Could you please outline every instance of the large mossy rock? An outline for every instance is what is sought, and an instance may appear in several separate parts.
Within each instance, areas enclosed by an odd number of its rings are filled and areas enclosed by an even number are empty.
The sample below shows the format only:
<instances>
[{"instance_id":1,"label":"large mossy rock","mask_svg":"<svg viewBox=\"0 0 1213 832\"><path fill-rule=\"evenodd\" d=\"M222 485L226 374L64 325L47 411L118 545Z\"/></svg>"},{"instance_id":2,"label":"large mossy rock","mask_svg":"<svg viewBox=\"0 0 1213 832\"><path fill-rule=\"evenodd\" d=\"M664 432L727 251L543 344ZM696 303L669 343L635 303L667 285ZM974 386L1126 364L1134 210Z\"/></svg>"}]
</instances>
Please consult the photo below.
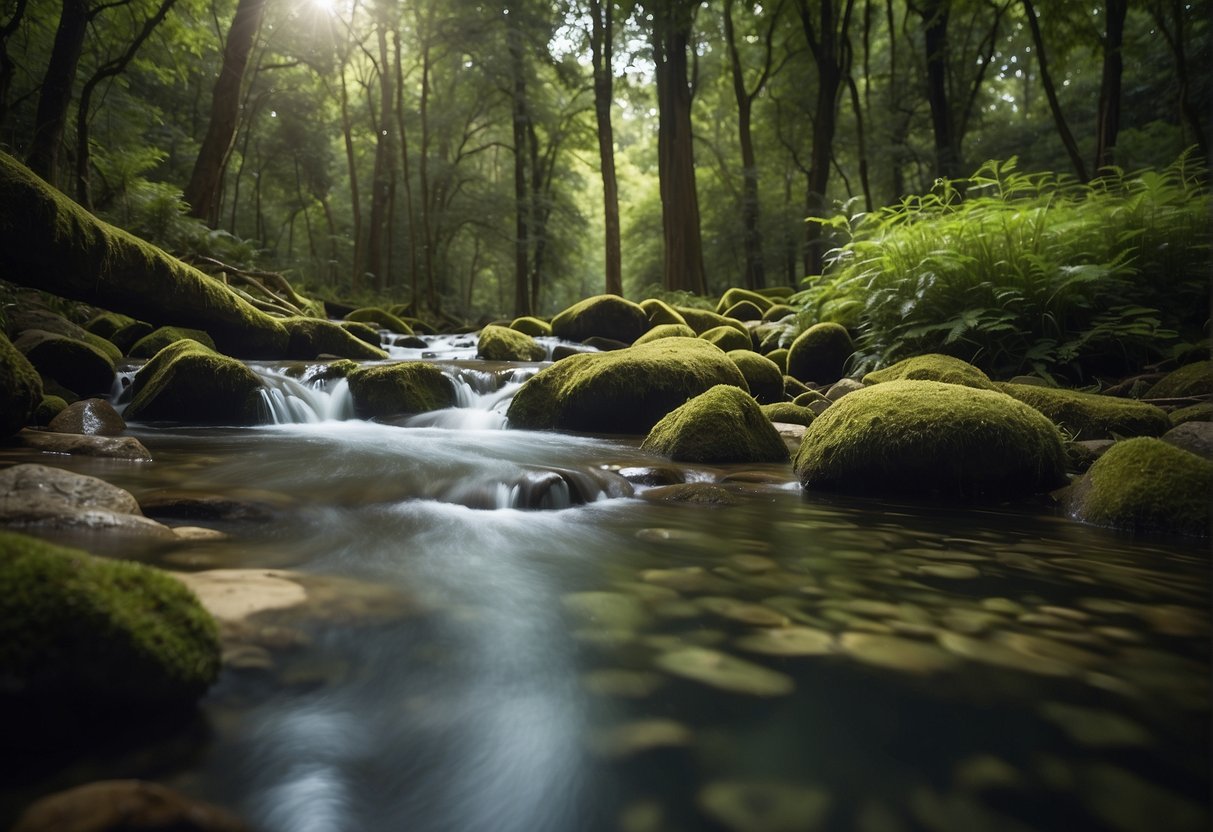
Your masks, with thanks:
<instances>
[{"instance_id":1,"label":"large mossy rock","mask_svg":"<svg viewBox=\"0 0 1213 832\"><path fill-rule=\"evenodd\" d=\"M743 332L731 326L723 325L708 330L699 334L699 337L727 352L737 350L747 350L751 348L752 344L748 331Z\"/></svg>"},{"instance_id":2,"label":"large mossy rock","mask_svg":"<svg viewBox=\"0 0 1213 832\"><path fill-rule=\"evenodd\" d=\"M378 307L363 307L352 311L344 316L346 321L361 323L372 324L380 328L403 335L415 335L414 330L409 324L397 316L386 310Z\"/></svg>"},{"instance_id":3,"label":"large mossy rock","mask_svg":"<svg viewBox=\"0 0 1213 832\"><path fill-rule=\"evenodd\" d=\"M656 423L642 443L641 449L667 456L678 461L709 463L779 462L788 459L788 450L780 436L754 400L746 391L735 386L723 384L713 387L673 410Z\"/></svg>"},{"instance_id":4,"label":"large mossy rock","mask_svg":"<svg viewBox=\"0 0 1213 832\"><path fill-rule=\"evenodd\" d=\"M1172 426L1169 417L1162 409L1150 404L1133 400L1076 391L1030 385L1006 383L998 385L999 389L1016 399L1040 411L1075 441L1121 437L1160 436Z\"/></svg>"},{"instance_id":5,"label":"large mossy rock","mask_svg":"<svg viewBox=\"0 0 1213 832\"><path fill-rule=\"evenodd\" d=\"M844 327L836 323L826 323L814 324L798 336L788 348L787 373L804 382L827 384L838 380L843 374L846 362L854 349L850 336Z\"/></svg>"},{"instance_id":6,"label":"large mossy rock","mask_svg":"<svg viewBox=\"0 0 1213 832\"><path fill-rule=\"evenodd\" d=\"M433 411L453 407L457 402L455 389L450 379L431 363L411 361L361 368L350 373L348 379L356 413L361 418L380 418Z\"/></svg>"},{"instance_id":7,"label":"large mossy rock","mask_svg":"<svg viewBox=\"0 0 1213 832\"><path fill-rule=\"evenodd\" d=\"M815 418L814 412L807 407L800 406L792 402L779 402L774 404L761 405L760 408L765 417L772 422L809 426Z\"/></svg>"},{"instance_id":8,"label":"large mossy rock","mask_svg":"<svg viewBox=\"0 0 1213 832\"><path fill-rule=\"evenodd\" d=\"M166 347L181 340L193 340L213 350L217 347L209 334L201 330L179 327L160 327L137 341L131 347L128 352L129 357L135 359L149 359Z\"/></svg>"},{"instance_id":9,"label":"large mossy rock","mask_svg":"<svg viewBox=\"0 0 1213 832\"><path fill-rule=\"evenodd\" d=\"M4 334L0 332L0 438L15 434L27 423L38 408L43 398L43 384L38 372L24 355L16 349Z\"/></svg>"},{"instance_id":10,"label":"large mossy rock","mask_svg":"<svg viewBox=\"0 0 1213 832\"><path fill-rule=\"evenodd\" d=\"M760 404L769 404L785 401L783 374L778 364L764 356L747 349L729 350L727 355L738 367L746 381L753 398Z\"/></svg>"},{"instance_id":11,"label":"large mossy rock","mask_svg":"<svg viewBox=\"0 0 1213 832\"><path fill-rule=\"evenodd\" d=\"M45 309L32 308L10 311L8 315L8 327L10 334L17 334L27 330L40 330L87 343L104 353L115 363L123 358L123 351L105 337L98 335L58 314Z\"/></svg>"},{"instance_id":12,"label":"large mossy rock","mask_svg":"<svg viewBox=\"0 0 1213 832\"><path fill-rule=\"evenodd\" d=\"M216 624L190 591L169 575L137 563L104 559L19 534L0 532L0 696L21 701L67 700L88 709L103 703L176 707L191 705L216 679L220 663L220 648Z\"/></svg>"},{"instance_id":13,"label":"large mossy rock","mask_svg":"<svg viewBox=\"0 0 1213 832\"><path fill-rule=\"evenodd\" d=\"M1155 532L1207 537L1210 533L1210 508L1213 497L1213 463L1159 439L1140 437L1115 443L1090 468L1084 476L1066 491L1063 501L1069 513L1076 519L1089 524L1136 532Z\"/></svg>"},{"instance_id":14,"label":"large mossy rock","mask_svg":"<svg viewBox=\"0 0 1213 832\"><path fill-rule=\"evenodd\" d=\"M634 345L641 345L665 338L678 337L696 337L694 330L684 324L669 323L656 325L635 340Z\"/></svg>"},{"instance_id":15,"label":"large mossy rock","mask_svg":"<svg viewBox=\"0 0 1213 832\"><path fill-rule=\"evenodd\" d=\"M686 325L686 319L676 309L663 301L655 298L648 298L638 303L645 312L652 326L669 324Z\"/></svg>"},{"instance_id":16,"label":"large mossy rock","mask_svg":"<svg viewBox=\"0 0 1213 832\"><path fill-rule=\"evenodd\" d=\"M287 332L278 322L239 297L224 284L128 233L102 222L30 172L10 156L0 152L0 271L7 280L124 313L152 323L198 328L209 332L223 353L246 358L280 358L287 346Z\"/></svg>"},{"instance_id":17,"label":"large mossy rock","mask_svg":"<svg viewBox=\"0 0 1213 832\"><path fill-rule=\"evenodd\" d=\"M478 339L477 348L477 357L491 361L524 362L544 361L548 352L529 335L518 330L497 325L488 325L482 330Z\"/></svg>"},{"instance_id":18,"label":"large mossy rock","mask_svg":"<svg viewBox=\"0 0 1213 832\"><path fill-rule=\"evenodd\" d=\"M940 354L927 354L903 360L883 369L866 374L863 378L864 384L875 384L898 380L928 380L960 385L978 389L993 390L998 389L994 382L980 369L958 358Z\"/></svg>"},{"instance_id":19,"label":"large mossy rock","mask_svg":"<svg viewBox=\"0 0 1213 832\"><path fill-rule=\"evenodd\" d=\"M534 337L550 337L552 333L551 323L533 316L523 316L513 319L509 325L509 328L516 331Z\"/></svg>"},{"instance_id":20,"label":"large mossy rock","mask_svg":"<svg viewBox=\"0 0 1213 832\"><path fill-rule=\"evenodd\" d=\"M682 316L686 324L692 328L696 333L701 335L710 330L720 326L731 326L748 337L749 331L742 322L708 310L691 307L675 307L676 312Z\"/></svg>"},{"instance_id":21,"label":"large mossy rock","mask_svg":"<svg viewBox=\"0 0 1213 832\"><path fill-rule=\"evenodd\" d=\"M729 384L747 390L744 377L724 352L700 338L669 338L613 352L570 356L533 376L516 393L507 414L511 427L527 429L552 429L621 434L646 434L658 420L678 406L718 384Z\"/></svg>"},{"instance_id":22,"label":"large mossy rock","mask_svg":"<svg viewBox=\"0 0 1213 832\"><path fill-rule=\"evenodd\" d=\"M298 360L312 360L324 356L364 360L386 360L389 354L378 347L379 340L377 332L371 331L367 337L360 337L359 332L353 331L353 327L364 325L351 322L349 327L325 319L302 317L283 318L282 323L289 333L288 358Z\"/></svg>"},{"instance_id":23,"label":"large mossy rock","mask_svg":"<svg viewBox=\"0 0 1213 832\"><path fill-rule=\"evenodd\" d=\"M170 421L194 424L250 425L260 422L262 384L259 378L241 362L216 352L195 341L183 339L163 349L144 365L132 382L132 400L122 415L129 421Z\"/></svg>"},{"instance_id":24,"label":"large mossy rock","mask_svg":"<svg viewBox=\"0 0 1213 832\"><path fill-rule=\"evenodd\" d=\"M1060 432L1042 413L1002 393L931 381L900 380L874 385L845 396L820 414L808 428L795 458L795 470L804 488L867 494L933 495L962 498L1011 497L1044 491L1065 483L1065 458Z\"/></svg>"},{"instance_id":25,"label":"large mossy rock","mask_svg":"<svg viewBox=\"0 0 1213 832\"><path fill-rule=\"evenodd\" d=\"M716 304L716 312L722 314L728 314L726 310L740 303L750 303L759 310L759 316L774 304L773 299L754 291L734 287L725 291Z\"/></svg>"},{"instance_id":26,"label":"large mossy rock","mask_svg":"<svg viewBox=\"0 0 1213 832\"><path fill-rule=\"evenodd\" d=\"M630 344L650 328L649 319L641 306L616 295L606 294L587 298L567 308L551 320L552 334L568 341L583 342L592 337L599 337Z\"/></svg>"},{"instance_id":27,"label":"large mossy rock","mask_svg":"<svg viewBox=\"0 0 1213 832\"><path fill-rule=\"evenodd\" d=\"M86 342L39 330L27 330L14 342L14 346L21 351L42 376L52 379L78 395L107 394L111 391L115 377L114 361L104 352Z\"/></svg>"},{"instance_id":28,"label":"large mossy rock","mask_svg":"<svg viewBox=\"0 0 1213 832\"><path fill-rule=\"evenodd\" d=\"M1186 365L1168 374L1152 386L1144 398L1153 399L1181 398L1213 394L1213 360L1205 360Z\"/></svg>"}]
</instances>

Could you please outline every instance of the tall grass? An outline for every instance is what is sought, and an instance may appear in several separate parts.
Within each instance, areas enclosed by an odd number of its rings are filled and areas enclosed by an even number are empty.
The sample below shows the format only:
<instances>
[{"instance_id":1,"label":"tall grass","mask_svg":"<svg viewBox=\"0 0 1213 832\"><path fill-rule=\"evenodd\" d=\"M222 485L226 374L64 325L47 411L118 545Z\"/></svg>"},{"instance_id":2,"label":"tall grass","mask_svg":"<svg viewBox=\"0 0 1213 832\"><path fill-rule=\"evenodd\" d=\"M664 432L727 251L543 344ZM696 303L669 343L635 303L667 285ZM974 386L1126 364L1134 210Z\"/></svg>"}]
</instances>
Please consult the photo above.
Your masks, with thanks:
<instances>
[{"instance_id":1,"label":"tall grass","mask_svg":"<svg viewBox=\"0 0 1213 832\"><path fill-rule=\"evenodd\" d=\"M1190 351L1208 334L1210 278L1210 194L1203 184L1206 170L1187 154L1166 169L1128 174L1118 170L1087 185L1053 173L1028 174L1016 170L1016 160L986 163L969 181L963 199L956 183L943 181L932 194L905 198L901 203L852 220L836 217L828 225L851 239L830 253L824 276L805 279L806 288L795 296L801 327L825 320L841 322L858 334L854 369L864 371L924 352L943 352L968 360L998 375L1027 372L1085 382L1093 375L1123 372Z\"/></svg>"}]
</instances>

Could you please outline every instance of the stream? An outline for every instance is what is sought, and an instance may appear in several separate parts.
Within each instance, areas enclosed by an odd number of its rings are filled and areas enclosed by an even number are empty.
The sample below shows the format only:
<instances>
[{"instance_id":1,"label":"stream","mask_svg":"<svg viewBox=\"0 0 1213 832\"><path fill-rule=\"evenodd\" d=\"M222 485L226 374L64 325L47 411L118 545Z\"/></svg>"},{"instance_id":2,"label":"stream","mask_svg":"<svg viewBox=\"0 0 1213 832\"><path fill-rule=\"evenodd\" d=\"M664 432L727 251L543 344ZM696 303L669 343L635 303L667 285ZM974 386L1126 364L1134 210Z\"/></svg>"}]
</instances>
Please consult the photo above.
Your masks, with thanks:
<instances>
[{"instance_id":1,"label":"stream","mask_svg":"<svg viewBox=\"0 0 1213 832\"><path fill-rule=\"evenodd\" d=\"M157 461L145 465L65 456L46 463L101 477L145 499L167 494L219 495L257 510L210 524L228 537L124 553L167 569L287 569L314 577L315 602L269 615L259 641L232 655L192 725L171 735L107 741L64 760L28 761L0 787L6 810L46 792L98 779L143 776L229 808L263 832L655 830L1204 830L1210 823L1210 573L1207 547L1184 539L1134 538L1076 524L1043 504L971 507L804 494L788 465L709 466L677 464L639 451L639 440L505 430L509 397L539 366L476 362L464 336L392 358L435 360L457 384L460 407L386 424L354 420L345 381L310 383L307 365L251 364L265 381L266 424L252 429L131 425ZM649 499L654 484L720 482L736 504L708 507ZM32 451L6 450L0 464L39 460Z\"/></svg>"}]
</instances>

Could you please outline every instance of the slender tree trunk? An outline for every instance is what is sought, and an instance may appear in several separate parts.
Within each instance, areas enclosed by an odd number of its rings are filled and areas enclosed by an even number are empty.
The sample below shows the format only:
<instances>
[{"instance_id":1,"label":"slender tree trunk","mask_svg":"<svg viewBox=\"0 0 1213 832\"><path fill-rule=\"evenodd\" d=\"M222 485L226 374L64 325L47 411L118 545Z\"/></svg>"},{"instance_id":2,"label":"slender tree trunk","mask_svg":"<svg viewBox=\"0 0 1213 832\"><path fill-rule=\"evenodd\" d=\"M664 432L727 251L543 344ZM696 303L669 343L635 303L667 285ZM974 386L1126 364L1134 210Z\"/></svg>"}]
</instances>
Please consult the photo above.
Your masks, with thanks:
<instances>
[{"instance_id":1,"label":"slender tree trunk","mask_svg":"<svg viewBox=\"0 0 1213 832\"><path fill-rule=\"evenodd\" d=\"M240 92L249 57L267 5L267 0L239 0L226 41L222 66L213 90L210 120L189 182L184 193L191 215L202 219L212 226L217 222L222 179L234 142L239 118Z\"/></svg>"},{"instance_id":2,"label":"slender tree trunk","mask_svg":"<svg viewBox=\"0 0 1213 832\"><path fill-rule=\"evenodd\" d=\"M1080 181L1085 182L1089 180L1083 160L1073 136L1067 124L1059 103L1054 85L1050 74L1042 36L1034 5L1033 0L1021 0L1029 25L1036 51L1042 86L1045 92L1057 130L1077 175Z\"/></svg>"},{"instance_id":3,"label":"slender tree trunk","mask_svg":"<svg viewBox=\"0 0 1213 832\"><path fill-rule=\"evenodd\" d=\"M419 111L421 130L421 145L419 159L419 176L420 180L423 239L423 257L426 291L426 301L431 310L437 311L439 306L434 283L434 237L430 185L428 171L430 132L428 116L428 106L430 90L430 47L428 40L423 49L421 95Z\"/></svg>"},{"instance_id":4,"label":"slender tree trunk","mask_svg":"<svg viewBox=\"0 0 1213 832\"><path fill-rule=\"evenodd\" d=\"M956 179L960 174L960 164L947 81L949 49L948 44L948 31L950 0L928 0L918 7L924 23L924 35L926 55L928 101L931 115L935 152L935 173L938 178Z\"/></svg>"},{"instance_id":5,"label":"slender tree trunk","mask_svg":"<svg viewBox=\"0 0 1213 832\"><path fill-rule=\"evenodd\" d=\"M376 153L371 198L371 205L365 266L364 271L374 276L375 289L379 293L383 293L388 282L385 272L383 245L385 235L391 232L386 226L386 217L390 194L390 182L394 173L395 155L393 142L395 97L393 89L394 74L391 70L387 42L387 20L382 17L376 23L379 63L380 109L378 121L372 124L376 134Z\"/></svg>"},{"instance_id":6,"label":"slender tree trunk","mask_svg":"<svg viewBox=\"0 0 1213 832\"><path fill-rule=\"evenodd\" d=\"M1103 46L1103 61L1097 125L1096 151L1094 168L1097 173L1115 164L1116 146L1120 123L1120 114L1122 93L1124 28L1129 0L1105 0L1105 36Z\"/></svg>"},{"instance_id":7,"label":"slender tree trunk","mask_svg":"<svg viewBox=\"0 0 1213 832\"><path fill-rule=\"evenodd\" d=\"M615 167L613 129L611 118L613 99L613 3L609 0L590 0L590 12L592 20L591 51L594 85L594 99L601 172L603 183L605 254L605 293L622 295L621 236L617 180Z\"/></svg>"},{"instance_id":8,"label":"slender tree trunk","mask_svg":"<svg viewBox=\"0 0 1213 832\"><path fill-rule=\"evenodd\" d=\"M58 185L59 150L62 142L78 64L83 48L89 16L87 0L63 0L62 10L46 72L44 76L35 117L35 124L31 147L26 163L30 169L52 185Z\"/></svg>"},{"instance_id":9,"label":"slender tree trunk","mask_svg":"<svg viewBox=\"0 0 1213 832\"><path fill-rule=\"evenodd\" d=\"M1183 0L1165 0L1160 4L1152 4L1151 13L1159 29L1164 35L1175 61L1179 108L1181 116L1202 157L1208 160L1208 146L1205 129L1206 115L1195 102L1191 92L1190 72L1186 52Z\"/></svg>"},{"instance_id":10,"label":"slender tree trunk","mask_svg":"<svg viewBox=\"0 0 1213 832\"><path fill-rule=\"evenodd\" d=\"M7 49L8 39L19 30L27 5L27 0L17 0L12 16L0 28L0 128L7 119L8 107L8 101L12 82L15 72L15 65L9 55Z\"/></svg>"},{"instance_id":11,"label":"slender tree trunk","mask_svg":"<svg viewBox=\"0 0 1213 832\"><path fill-rule=\"evenodd\" d=\"M516 14L507 18L512 87L511 95L512 113L512 133L514 156L515 241L514 317L531 315L531 304L528 283L528 209L529 203L527 185L527 134L528 118L521 32L517 28Z\"/></svg>"},{"instance_id":12,"label":"slender tree trunk","mask_svg":"<svg viewBox=\"0 0 1213 832\"><path fill-rule=\"evenodd\" d=\"M353 292L358 292L361 286L362 252L362 217L358 175L352 133L352 120L349 112L348 91L343 62L340 69L340 106L343 135L351 199L351 209L353 244L353 250L351 268L351 288Z\"/></svg>"},{"instance_id":13,"label":"slender tree trunk","mask_svg":"<svg viewBox=\"0 0 1213 832\"><path fill-rule=\"evenodd\" d=\"M401 156L409 254L409 273L411 292L411 302L415 311L418 306L418 269L416 225L414 218L412 184L411 180L407 134L404 115L404 100L403 95L404 81L401 56L402 50L399 32L393 32L396 85L396 107L397 129L400 136Z\"/></svg>"}]
</instances>

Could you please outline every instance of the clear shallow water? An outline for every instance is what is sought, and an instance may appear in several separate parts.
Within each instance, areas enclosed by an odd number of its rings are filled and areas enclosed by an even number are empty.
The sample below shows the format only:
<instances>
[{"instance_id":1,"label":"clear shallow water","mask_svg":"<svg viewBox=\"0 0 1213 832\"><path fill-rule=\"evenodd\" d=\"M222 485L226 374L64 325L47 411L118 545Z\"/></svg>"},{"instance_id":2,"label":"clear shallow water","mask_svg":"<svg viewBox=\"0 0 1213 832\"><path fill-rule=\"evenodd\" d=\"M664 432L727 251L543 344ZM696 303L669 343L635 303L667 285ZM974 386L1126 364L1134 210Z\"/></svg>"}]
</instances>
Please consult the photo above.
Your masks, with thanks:
<instances>
[{"instance_id":1,"label":"clear shallow water","mask_svg":"<svg viewBox=\"0 0 1213 832\"><path fill-rule=\"evenodd\" d=\"M733 482L739 505L708 507L650 502L616 471L658 465L693 481L721 480L749 469L670 466L624 442L516 431L389 426L347 421L234 430L139 430L157 462L135 466L75 459L54 462L106 478L146 499L170 492L222 495L261 506L270 520L221 522L230 540L132 553L173 569L266 568L298 570L316 580L307 608L268 614L241 640L192 733L119 750L94 750L65 772L23 778L17 793L29 795L100 777L144 776L231 807L266 832L429 830L928 829L1206 829L1209 824L1209 566L1204 548L1182 540L1135 541L1072 523L1042 508L968 509L803 495L787 466L762 466L763 484ZM539 510L508 509L528 481Z\"/></svg>"}]
</instances>

